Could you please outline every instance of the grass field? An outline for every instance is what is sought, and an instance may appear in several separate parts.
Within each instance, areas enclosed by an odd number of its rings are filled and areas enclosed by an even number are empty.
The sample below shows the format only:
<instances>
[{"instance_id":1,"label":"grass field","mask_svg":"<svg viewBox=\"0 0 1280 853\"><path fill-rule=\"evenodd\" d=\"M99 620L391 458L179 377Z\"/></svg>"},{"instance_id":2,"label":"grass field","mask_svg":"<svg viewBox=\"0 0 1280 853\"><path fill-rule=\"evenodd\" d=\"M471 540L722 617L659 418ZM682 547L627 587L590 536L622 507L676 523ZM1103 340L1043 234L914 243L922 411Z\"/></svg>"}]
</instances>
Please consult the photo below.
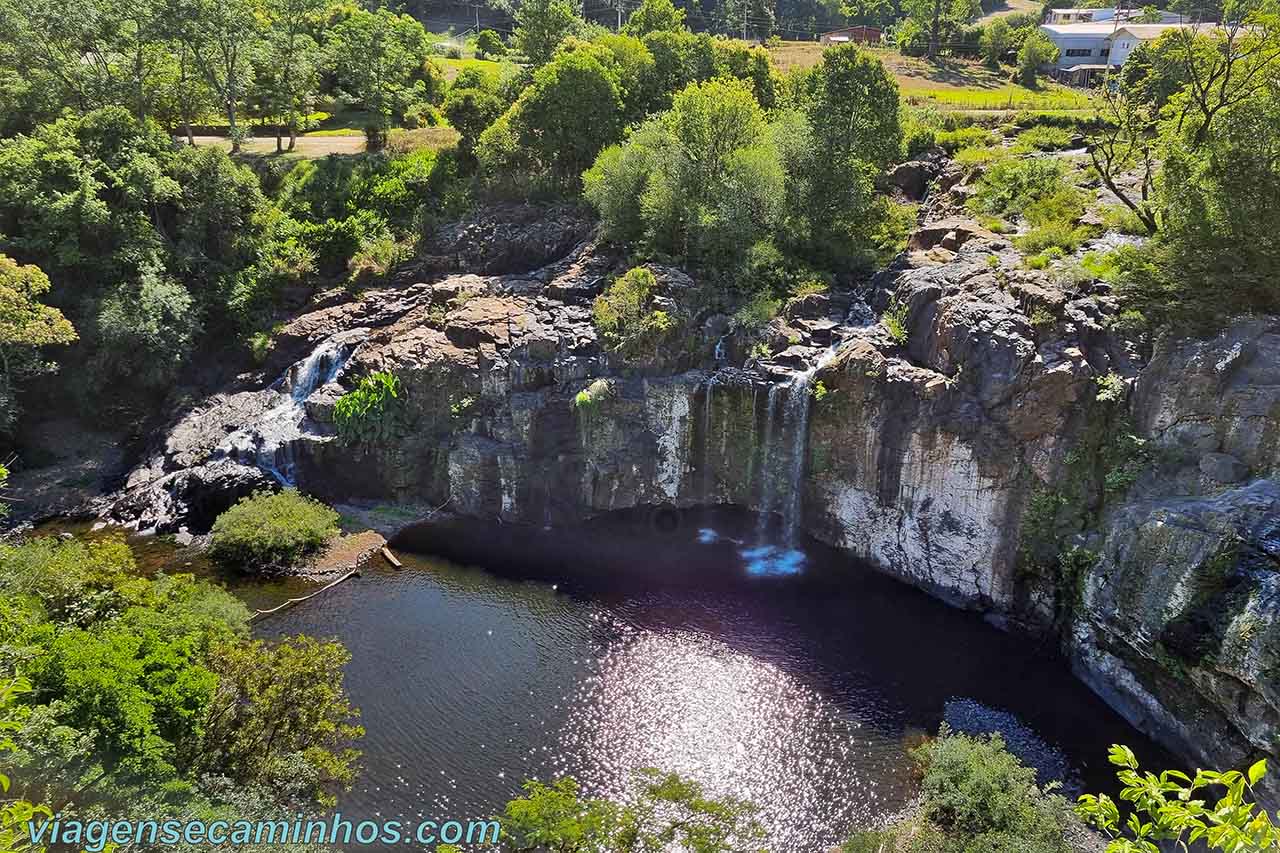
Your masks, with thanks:
<instances>
[{"instance_id":1,"label":"grass field","mask_svg":"<svg viewBox=\"0 0 1280 853\"><path fill-rule=\"evenodd\" d=\"M867 48L881 60L896 79L907 102L916 105L931 104L946 110L982 111L993 110L1087 110L1093 106L1088 95L1080 91L1050 83L1034 89L1010 83L1009 71L992 69L979 62L945 57L932 63L925 58L905 56L895 49L877 46ZM770 50L776 64L783 70L816 65L821 59L823 47L815 42L784 42ZM1014 4L1026 0L1008 0Z\"/></svg>"},{"instance_id":2,"label":"grass field","mask_svg":"<svg viewBox=\"0 0 1280 853\"><path fill-rule=\"evenodd\" d=\"M242 144L241 155L249 157L280 157L288 159L320 159L330 155L350 155L363 153L365 149L365 137L361 134L326 134L313 136L298 136L294 151L277 153L274 136L248 138ZM405 152L422 148L440 150L455 145L460 137L456 130L446 127L434 127L413 130L392 129L387 149L396 152ZM195 141L198 146L211 145L230 151L230 139L218 136L196 136Z\"/></svg>"},{"instance_id":3,"label":"grass field","mask_svg":"<svg viewBox=\"0 0 1280 853\"><path fill-rule=\"evenodd\" d=\"M976 23L981 24L992 19L1018 13L1038 15L1042 8L1041 4L1032 0L1002 0L997 6L985 14Z\"/></svg>"},{"instance_id":4,"label":"grass field","mask_svg":"<svg viewBox=\"0 0 1280 853\"><path fill-rule=\"evenodd\" d=\"M447 81L452 82L463 69L471 67L488 70L497 73L501 67L501 62L474 58L452 59L447 57L433 56L432 60L441 66Z\"/></svg>"}]
</instances>

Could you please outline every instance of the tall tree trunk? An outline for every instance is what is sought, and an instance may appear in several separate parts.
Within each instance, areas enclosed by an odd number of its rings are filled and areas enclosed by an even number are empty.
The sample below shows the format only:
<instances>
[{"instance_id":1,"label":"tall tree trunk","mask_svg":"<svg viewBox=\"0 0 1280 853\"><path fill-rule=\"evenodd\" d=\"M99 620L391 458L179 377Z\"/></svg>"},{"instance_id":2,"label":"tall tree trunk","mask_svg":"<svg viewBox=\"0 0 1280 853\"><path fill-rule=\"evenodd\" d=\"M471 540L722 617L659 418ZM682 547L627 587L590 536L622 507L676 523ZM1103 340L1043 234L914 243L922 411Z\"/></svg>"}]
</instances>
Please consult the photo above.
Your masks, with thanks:
<instances>
[{"instance_id":1,"label":"tall tree trunk","mask_svg":"<svg viewBox=\"0 0 1280 853\"><path fill-rule=\"evenodd\" d=\"M289 141L287 150L290 152L294 151L296 142L297 133L296 122L292 122L289 127Z\"/></svg>"},{"instance_id":2,"label":"tall tree trunk","mask_svg":"<svg viewBox=\"0 0 1280 853\"><path fill-rule=\"evenodd\" d=\"M934 59L938 52L940 37L940 24L942 0L935 0L933 10L928 55L929 59Z\"/></svg>"},{"instance_id":3,"label":"tall tree trunk","mask_svg":"<svg viewBox=\"0 0 1280 853\"><path fill-rule=\"evenodd\" d=\"M235 154L240 152L241 146L236 121L236 108L234 100L229 97L226 100L226 110L229 123L229 132L231 140L231 153Z\"/></svg>"}]
</instances>

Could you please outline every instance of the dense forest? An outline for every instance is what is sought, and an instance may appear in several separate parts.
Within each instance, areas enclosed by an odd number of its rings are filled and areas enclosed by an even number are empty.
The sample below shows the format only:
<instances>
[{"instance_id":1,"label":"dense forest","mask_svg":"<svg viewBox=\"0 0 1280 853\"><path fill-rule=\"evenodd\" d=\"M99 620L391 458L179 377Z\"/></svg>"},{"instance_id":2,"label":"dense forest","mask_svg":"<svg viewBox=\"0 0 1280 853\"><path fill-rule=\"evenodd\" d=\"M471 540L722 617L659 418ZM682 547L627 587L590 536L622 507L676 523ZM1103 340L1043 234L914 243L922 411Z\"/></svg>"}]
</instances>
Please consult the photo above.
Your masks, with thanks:
<instances>
[{"instance_id":1,"label":"dense forest","mask_svg":"<svg viewBox=\"0 0 1280 853\"><path fill-rule=\"evenodd\" d=\"M623 25L614 33L569 0L531 0L511 10L514 32L479 34L474 50L486 59L446 70L447 47L421 23L433 10L307 0L0 0L0 462L16 467L52 412L113 425L125 442L145 433L200 390L266 361L281 323L317 297L386 285L434 228L492 202L570 205L598 220L601 239L624 249L632 270L612 278L592 306L595 329L620 358L681 344L648 262L696 272L711 300L768 355L783 347L762 332L787 301L868 278L902 251L918 207L886 191L885 172L921 157L950 157L974 173L968 209L992 233L1009 233L1027 269L1105 281L1121 307L1117 324L1142 343L1169 333L1211 333L1234 315L1280 313L1280 11L1273 0L1227 2L1222 30L1172 32L1140 48L1086 116L1049 110L986 118L909 103L878 53L849 45L827 50L813 65L781 71L766 47L711 33L813 32L847 21L900 24L911 54L962 41L996 73L1036 92L1047 49L1030 19L999 19L974 28L978 5L725 2L679 8L667 0L622 4ZM9 749L15 786L0 825L0 850L27 850L17 827L33 801L74 813L242 817L327 808L357 775L358 714L342 687L346 650L329 640L253 640L246 605L211 579L143 571L122 537L17 537L0 545L0 746ZM1218 850L1273 850L1280 834L1250 796L1267 765L1225 776L1143 775L1131 753L1112 754L1136 817L1123 823L1111 798L1086 798L1079 814L992 741L954 735L922 746L920 809L893 825L860 831L848 851L1063 851L1083 819L1116 839L1111 851L1155 851L1151 838L1204 837ZM506 809L506 825L522 850L748 850L760 842L749 803L716 800L680 777L645 776L638 805L583 799L572 782L533 784ZM336 523L325 508L290 494L223 516L221 554L227 564L293 560L294 541L262 551L263 529L318 532L296 550L313 550ZM306 133L337 119L362 137L364 151L312 159L291 156ZM1088 178L1114 194L1105 221L1089 221L1083 178L1045 154L1078 140L1088 146ZM1080 263L1060 264L1105 227L1142 237ZM348 397L337 428L358 430L361 398ZM891 336L907 341L897 304L882 319ZM394 394L393 376L361 386L367 396ZM255 135L278 153L245 150Z\"/></svg>"}]
</instances>

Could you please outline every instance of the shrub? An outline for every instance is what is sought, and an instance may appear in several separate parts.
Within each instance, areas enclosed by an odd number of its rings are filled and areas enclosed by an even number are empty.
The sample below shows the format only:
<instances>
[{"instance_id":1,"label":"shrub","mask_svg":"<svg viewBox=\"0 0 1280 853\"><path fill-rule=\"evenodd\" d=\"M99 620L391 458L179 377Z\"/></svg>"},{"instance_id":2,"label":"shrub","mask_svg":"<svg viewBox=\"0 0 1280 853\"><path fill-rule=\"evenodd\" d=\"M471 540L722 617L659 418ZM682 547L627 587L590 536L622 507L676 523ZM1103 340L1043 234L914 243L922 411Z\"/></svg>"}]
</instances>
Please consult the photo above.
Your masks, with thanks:
<instances>
[{"instance_id":1,"label":"shrub","mask_svg":"<svg viewBox=\"0 0 1280 853\"><path fill-rule=\"evenodd\" d=\"M636 267L614 281L604 293L597 297L593 305L593 318L596 328L612 350L632 357L648 347L656 347L657 343L674 325L674 320L664 311L651 309L651 302L657 283L652 272L642 267Z\"/></svg>"},{"instance_id":2,"label":"shrub","mask_svg":"<svg viewBox=\"0 0 1280 853\"><path fill-rule=\"evenodd\" d=\"M981 167L1002 160L1011 158L1017 152L999 145L985 148L974 147L962 149L956 152L954 159L957 164L967 167Z\"/></svg>"},{"instance_id":3,"label":"shrub","mask_svg":"<svg viewBox=\"0 0 1280 853\"><path fill-rule=\"evenodd\" d=\"M1069 147L1074 137L1071 131L1067 129L1047 126L1036 126L1022 132L1017 137L1018 142L1039 150L1048 151L1060 150Z\"/></svg>"},{"instance_id":4,"label":"shrub","mask_svg":"<svg viewBox=\"0 0 1280 853\"><path fill-rule=\"evenodd\" d=\"M1034 226L1057 224L1071 225L1077 222L1084 212L1084 199L1082 193L1073 187L1062 187L1048 195L1039 198L1026 206L1023 213L1028 222Z\"/></svg>"},{"instance_id":5,"label":"shrub","mask_svg":"<svg viewBox=\"0 0 1280 853\"><path fill-rule=\"evenodd\" d=\"M1014 238L1014 244L1021 251L1030 255L1042 254L1051 249L1057 248L1064 255L1074 252L1086 240L1091 236L1089 230L1061 222L1052 222L1045 225L1037 226L1024 235Z\"/></svg>"},{"instance_id":6,"label":"shrub","mask_svg":"<svg viewBox=\"0 0 1280 853\"><path fill-rule=\"evenodd\" d=\"M907 304L900 302L895 298L881 316L881 321L892 340L899 345L905 345L909 338L909 330L907 324L909 310Z\"/></svg>"},{"instance_id":7,"label":"shrub","mask_svg":"<svg viewBox=\"0 0 1280 853\"><path fill-rule=\"evenodd\" d=\"M829 283L818 279L808 279L793 286L789 291L790 298L802 298L806 296L826 293L829 289Z\"/></svg>"},{"instance_id":8,"label":"shrub","mask_svg":"<svg viewBox=\"0 0 1280 853\"><path fill-rule=\"evenodd\" d=\"M594 381L576 394L573 400L573 408L580 412L590 412L596 409L601 403L613 394L613 384L607 379L601 378Z\"/></svg>"},{"instance_id":9,"label":"shrub","mask_svg":"<svg viewBox=\"0 0 1280 853\"><path fill-rule=\"evenodd\" d=\"M902 123L903 133L903 153L905 159L913 159L923 154L934 147L937 143L937 133L936 129L919 118L914 111L905 111L904 118Z\"/></svg>"},{"instance_id":10,"label":"shrub","mask_svg":"<svg viewBox=\"0 0 1280 853\"><path fill-rule=\"evenodd\" d=\"M356 388L340 397L334 407L334 423L341 440L348 444L379 441L390 436L395 427L393 407L401 396L401 383L394 374L387 372L374 372L362 378Z\"/></svg>"},{"instance_id":11,"label":"shrub","mask_svg":"<svg viewBox=\"0 0 1280 853\"><path fill-rule=\"evenodd\" d=\"M971 126L949 131L944 131L936 134L936 143L952 155L961 149L996 145L1000 140L999 135L993 131L976 126Z\"/></svg>"},{"instance_id":12,"label":"shrub","mask_svg":"<svg viewBox=\"0 0 1280 853\"><path fill-rule=\"evenodd\" d=\"M1137 236L1145 236L1149 233L1146 227L1132 210L1124 205L1108 205L1102 209L1102 219L1105 230L1115 231L1123 234Z\"/></svg>"},{"instance_id":13,"label":"shrub","mask_svg":"<svg viewBox=\"0 0 1280 853\"><path fill-rule=\"evenodd\" d=\"M410 248L388 236L384 235L368 241L348 260L348 276L347 283L349 287L363 287L382 280L394 266L406 258L411 252Z\"/></svg>"},{"instance_id":14,"label":"shrub","mask_svg":"<svg viewBox=\"0 0 1280 853\"><path fill-rule=\"evenodd\" d=\"M359 214L342 218L331 218L315 223L303 223L299 229L299 239L314 252L319 271L323 274L332 275L347 267L350 260L364 244L386 233L385 225L369 211L363 211Z\"/></svg>"},{"instance_id":15,"label":"shrub","mask_svg":"<svg viewBox=\"0 0 1280 853\"><path fill-rule=\"evenodd\" d=\"M923 817L948 834L964 839L964 851L1049 851L1065 853L1070 849L1063 837L1070 816L1064 799L1036 786L1036 770L1023 766L1006 748L999 734L983 738L952 734L944 727L940 737L918 749L914 755L925 767L922 787Z\"/></svg>"},{"instance_id":16,"label":"shrub","mask_svg":"<svg viewBox=\"0 0 1280 853\"><path fill-rule=\"evenodd\" d=\"M260 492L245 498L217 517L213 526L210 544L210 556L222 565L235 569L264 571L279 570L295 565L307 556L318 551L337 533L338 514L324 504L302 495L295 489L287 489L278 493Z\"/></svg>"},{"instance_id":17,"label":"shrub","mask_svg":"<svg viewBox=\"0 0 1280 853\"><path fill-rule=\"evenodd\" d=\"M1062 188L1065 177L1065 166L1057 159L1036 158L1032 159L1005 159L994 162L983 175L971 203L976 212L996 215L1021 214L1035 202L1055 194Z\"/></svg>"},{"instance_id":18,"label":"shrub","mask_svg":"<svg viewBox=\"0 0 1280 853\"><path fill-rule=\"evenodd\" d=\"M735 327L754 334L762 329L777 316L782 304L778 300L772 299L768 293L763 292L756 294L733 313L733 323Z\"/></svg>"},{"instance_id":19,"label":"shrub","mask_svg":"<svg viewBox=\"0 0 1280 853\"><path fill-rule=\"evenodd\" d=\"M506 55L507 49L498 33L491 29L481 30L476 39L476 50L478 58L499 57Z\"/></svg>"}]
</instances>

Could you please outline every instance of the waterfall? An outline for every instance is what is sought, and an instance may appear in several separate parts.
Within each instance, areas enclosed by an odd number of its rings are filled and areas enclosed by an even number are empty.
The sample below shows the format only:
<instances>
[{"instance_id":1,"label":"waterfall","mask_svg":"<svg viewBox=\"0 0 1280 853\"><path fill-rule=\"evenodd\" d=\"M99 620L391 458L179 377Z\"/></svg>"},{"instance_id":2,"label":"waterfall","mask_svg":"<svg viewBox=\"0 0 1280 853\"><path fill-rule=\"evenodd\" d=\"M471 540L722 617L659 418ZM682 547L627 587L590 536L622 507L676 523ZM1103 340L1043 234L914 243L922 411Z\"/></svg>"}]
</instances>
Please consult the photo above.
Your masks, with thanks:
<instances>
[{"instance_id":1,"label":"waterfall","mask_svg":"<svg viewBox=\"0 0 1280 853\"><path fill-rule=\"evenodd\" d=\"M308 418L305 403L316 391L338 378L368 329L353 329L338 333L324 340L305 358L289 367L267 392L275 396L274 404L251 423L228 435L217 449L221 454L243 463L253 465L270 474L283 486L295 486L295 444L307 434Z\"/></svg>"},{"instance_id":2,"label":"waterfall","mask_svg":"<svg viewBox=\"0 0 1280 853\"><path fill-rule=\"evenodd\" d=\"M794 546L802 515L802 496L807 465L809 424L812 404L815 377L834 357L837 345L831 345L815 363L802 372L793 375L785 385L771 384L769 396L768 436L766 440L764 476L761 504L762 518L760 530L762 535L766 528L768 515L777 512L783 517L783 545ZM774 398L784 390L786 395L781 422L781 431L785 438L785 452L772 438L774 427ZM779 501L779 481L782 485L782 495Z\"/></svg>"},{"instance_id":3,"label":"waterfall","mask_svg":"<svg viewBox=\"0 0 1280 853\"><path fill-rule=\"evenodd\" d=\"M777 482L773 465L776 399L782 387L775 383L770 385L767 397L767 405L766 422L762 447L761 490L757 536L762 540L767 536L770 516L774 511L776 502Z\"/></svg>"},{"instance_id":4,"label":"waterfall","mask_svg":"<svg viewBox=\"0 0 1280 853\"><path fill-rule=\"evenodd\" d=\"M708 503L713 503L715 482L714 471L714 460L712 446L713 393L715 385L715 375L713 372L708 378L705 394L703 424L703 484L704 500Z\"/></svg>"}]
</instances>

